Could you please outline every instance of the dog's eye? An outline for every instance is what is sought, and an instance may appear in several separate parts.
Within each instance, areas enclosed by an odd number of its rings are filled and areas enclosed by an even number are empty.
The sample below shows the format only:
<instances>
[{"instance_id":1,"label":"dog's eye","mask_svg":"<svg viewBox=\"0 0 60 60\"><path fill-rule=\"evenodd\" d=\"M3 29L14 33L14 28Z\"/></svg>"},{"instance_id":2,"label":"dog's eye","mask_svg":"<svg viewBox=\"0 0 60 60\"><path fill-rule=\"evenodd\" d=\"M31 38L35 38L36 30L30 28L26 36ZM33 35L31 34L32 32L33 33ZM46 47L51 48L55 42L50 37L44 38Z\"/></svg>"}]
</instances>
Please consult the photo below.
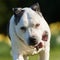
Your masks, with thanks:
<instances>
[{"instance_id":1,"label":"dog's eye","mask_svg":"<svg viewBox=\"0 0 60 60\"><path fill-rule=\"evenodd\" d=\"M26 31L26 27L22 27L20 28L24 33Z\"/></svg>"},{"instance_id":2,"label":"dog's eye","mask_svg":"<svg viewBox=\"0 0 60 60\"><path fill-rule=\"evenodd\" d=\"M35 28L38 28L40 25L41 24L37 24L36 23Z\"/></svg>"}]
</instances>

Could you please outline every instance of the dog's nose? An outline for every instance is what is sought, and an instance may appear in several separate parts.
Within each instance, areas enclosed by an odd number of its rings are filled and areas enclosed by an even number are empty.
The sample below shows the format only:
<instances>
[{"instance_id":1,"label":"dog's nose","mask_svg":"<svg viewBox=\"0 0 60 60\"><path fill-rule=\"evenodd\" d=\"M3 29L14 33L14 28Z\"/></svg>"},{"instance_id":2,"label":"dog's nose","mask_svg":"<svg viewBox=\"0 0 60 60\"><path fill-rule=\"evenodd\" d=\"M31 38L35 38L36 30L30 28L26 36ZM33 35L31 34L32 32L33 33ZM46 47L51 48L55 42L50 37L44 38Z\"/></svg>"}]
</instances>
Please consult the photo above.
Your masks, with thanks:
<instances>
[{"instance_id":1,"label":"dog's nose","mask_svg":"<svg viewBox=\"0 0 60 60\"><path fill-rule=\"evenodd\" d=\"M37 42L36 38L32 37L29 37L29 45L36 45L37 43Z\"/></svg>"}]
</instances>

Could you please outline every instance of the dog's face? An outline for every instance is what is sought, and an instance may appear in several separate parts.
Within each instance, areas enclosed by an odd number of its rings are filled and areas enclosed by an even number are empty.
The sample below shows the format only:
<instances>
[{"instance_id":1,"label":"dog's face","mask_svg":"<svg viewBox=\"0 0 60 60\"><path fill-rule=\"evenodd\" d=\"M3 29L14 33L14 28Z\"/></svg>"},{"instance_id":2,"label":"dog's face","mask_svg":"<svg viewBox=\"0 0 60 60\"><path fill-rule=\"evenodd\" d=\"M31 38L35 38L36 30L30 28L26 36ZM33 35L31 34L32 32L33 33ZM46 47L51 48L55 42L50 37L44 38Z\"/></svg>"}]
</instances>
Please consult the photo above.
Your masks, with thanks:
<instances>
[{"instance_id":1,"label":"dog's face","mask_svg":"<svg viewBox=\"0 0 60 60\"><path fill-rule=\"evenodd\" d=\"M48 29L47 29L47 26L44 26L48 24L45 21L42 15L38 9L37 5L33 6L29 8L16 8L14 9L14 17L15 17L14 21L15 21L15 31L18 37L21 38L26 44L30 46L36 47L38 51L38 49L43 47L44 43L46 41L48 40ZM39 45L39 46L38 45ZM38 47L37 47L38 46Z\"/></svg>"}]
</instances>

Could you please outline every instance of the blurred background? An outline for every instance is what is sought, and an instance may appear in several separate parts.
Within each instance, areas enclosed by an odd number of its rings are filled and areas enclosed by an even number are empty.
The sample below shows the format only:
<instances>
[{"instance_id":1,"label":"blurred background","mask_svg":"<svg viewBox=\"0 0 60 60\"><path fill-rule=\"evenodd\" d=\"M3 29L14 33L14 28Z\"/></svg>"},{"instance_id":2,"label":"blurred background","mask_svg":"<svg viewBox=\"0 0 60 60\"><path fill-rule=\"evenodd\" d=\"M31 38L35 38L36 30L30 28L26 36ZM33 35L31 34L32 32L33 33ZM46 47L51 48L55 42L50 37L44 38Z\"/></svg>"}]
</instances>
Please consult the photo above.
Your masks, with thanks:
<instances>
[{"instance_id":1,"label":"blurred background","mask_svg":"<svg viewBox=\"0 0 60 60\"><path fill-rule=\"evenodd\" d=\"M9 21L13 13L12 8L17 7L26 7L27 6L28 7L32 5L37 2L40 4L40 8L42 13L44 17L48 23L50 27L51 33L51 47L50 56L50 60L60 60L60 0L0 0L0 60L12 60L11 51L11 44L10 40L8 36L8 31ZM37 55L33 56L30 56L30 60L35 60L38 58L35 58L39 56Z\"/></svg>"}]
</instances>

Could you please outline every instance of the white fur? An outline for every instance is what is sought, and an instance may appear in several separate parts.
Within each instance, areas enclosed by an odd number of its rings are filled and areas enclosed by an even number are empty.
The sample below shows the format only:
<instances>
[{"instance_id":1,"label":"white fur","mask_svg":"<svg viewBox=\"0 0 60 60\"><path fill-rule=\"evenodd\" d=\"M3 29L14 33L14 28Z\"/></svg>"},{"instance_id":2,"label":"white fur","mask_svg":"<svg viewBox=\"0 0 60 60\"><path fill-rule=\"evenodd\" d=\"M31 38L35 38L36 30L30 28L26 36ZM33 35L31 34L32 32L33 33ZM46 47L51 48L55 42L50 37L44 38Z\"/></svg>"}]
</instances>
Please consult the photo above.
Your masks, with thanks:
<instances>
[{"instance_id":1,"label":"white fur","mask_svg":"<svg viewBox=\"0 0 60 60\"><path fill-rule=\"evenodd\" d=\"M14 17L15 19L14 15L12 16L10 20L9 33L11 38L12 48L12 52L13 60L27 60L27 55L33 55L39 53L40 53L40 60L49 60L49 56L50 46L50 37L51 33L50 35L50 29L47 23L43 17L43 16L38 14L30 8L24 8L21 10L25 10L25 11L20 20L18 24L16 25L15 26ZM35 36L39 44L39 42L42 42L43 44L45 46L37 51L33 46L29 46L28 43L28 37L31 36ZM42 39L42 35L44 31L47 31L48 33L48 40L46 41L40 40ZM21 27L23 26L27 27L27 31L25 32L21 31L20 28ZM37 28L36 29L34 25L33 27L33 24L36 25L34 24L38 23L41 25ZM19 37L22 39L21 41L19 38Z\"/></svg>"}]
</instances>

